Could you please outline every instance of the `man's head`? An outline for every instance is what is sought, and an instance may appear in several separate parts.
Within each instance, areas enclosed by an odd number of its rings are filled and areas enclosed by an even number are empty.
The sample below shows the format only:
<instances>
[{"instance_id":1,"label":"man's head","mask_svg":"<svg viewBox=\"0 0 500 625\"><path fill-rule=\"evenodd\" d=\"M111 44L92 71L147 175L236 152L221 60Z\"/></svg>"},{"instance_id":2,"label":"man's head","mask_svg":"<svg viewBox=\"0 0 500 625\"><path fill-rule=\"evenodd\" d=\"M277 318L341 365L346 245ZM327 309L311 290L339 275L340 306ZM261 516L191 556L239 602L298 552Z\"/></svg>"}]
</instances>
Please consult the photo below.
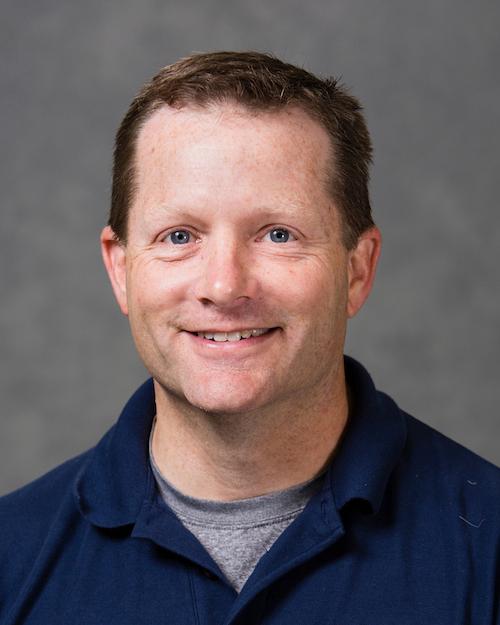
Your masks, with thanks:
<instances>
[{"instance_id":1,"label":"man's head","mask_svg":"<svg viewBox=\"0 0 500 625\"><path fill-rule=\"evenodd\" d=\"M137 138L142 127L155 111L165 105L180 109L186 107L208 107L215 104L236 103L252 112L277 111L293 107L300 108L325 129L330 138L332 152L331 165L326 183L341 217L344 244L347 249L352 249L361 233L373 225L368 192L369 167L372 149L368 131L358 101L347 93L334 79L321 79L302 69L283 62L270 55L254 52L216 52L190 56L164 68L149 82L145 84L130 106L117 133L114 162L112 200L109 223L118 239L126 242L129 210L136 191L136 170L135 166Z\"/></svg>"},{"instance_id":2,"label":"man's head","mask_svg":"<svg viewBox=\"0 0 500 625\"><path fill-rule=\"evenodd\" d=\"M128 316L139 355L157 382L158 395L214 413L288 414L296 410L308 411L313 403L319 411L336 404L343 384L343 349L347 319L359 311L370 291L380 247L380 234L367 215L367 193L363 220L340 208L333 181L339 179L337 149L332 160L332 135L321 121L298 102L261 108L226 96L202 103L188 101L181 105L180 85L173 105L162 100L141 110L140 97L133 105L134 115L148 111L123 148L123 124L119 133L116 172L123 171L131 195L122 197L123 219L115 215L101 236L103 255L121 311ZM351 147L344 139L343 150L352 161L348 167L359 176L368 163L352 160L361 140L358 132ZM344 100L351 105L350 126L364 126L353 100ZM217 74L222 81L229 56L224 54ZM352 180L348 176L341 189L351 188ZM314 89L310 85L301 92L304 98ZM192 75L192 82L198 86L201 77ZM347 125L338 121L338 132Z\"/></svg>"}]
</instances>

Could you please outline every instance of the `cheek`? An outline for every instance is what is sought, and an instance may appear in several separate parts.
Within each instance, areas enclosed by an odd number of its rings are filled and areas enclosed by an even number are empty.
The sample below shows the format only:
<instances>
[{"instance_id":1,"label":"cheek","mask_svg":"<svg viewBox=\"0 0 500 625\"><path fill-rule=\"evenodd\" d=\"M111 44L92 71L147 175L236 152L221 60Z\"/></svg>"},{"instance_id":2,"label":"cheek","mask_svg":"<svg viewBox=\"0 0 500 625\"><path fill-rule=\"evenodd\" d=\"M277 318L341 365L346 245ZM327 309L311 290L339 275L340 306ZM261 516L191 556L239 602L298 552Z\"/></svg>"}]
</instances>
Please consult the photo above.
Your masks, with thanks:
<instances>
[{"instance_id":1,"label":"cheek","mask_svg":"<svg viewBox=\"0 0 500 625\"><path fill-rule=\"evenodd\" d=\"M347 301L347 276L340 271L336 271L323 263L318 263L308 267L289 268L285 275L281 275L277 284L289 302L293 302L296 311L309 318L313 312L320 316L329 317L339 309L345 309Z\"/></svg>"},{"instance_id":2,"label":"cheek","mask_svg":"<svg viewBox=\"0 0 500 625\"><path fill-rule=\"evenodd\" d=\"M168 310L170 306L180 299L185 290L185 284L178 272L170 271L165 262L146 263L141 266L133 267L128 276L127 291L130 314L137 318L146 316L157 311Z\"/></svg>"},{"instance_id":3,"label":"cheek","mask_svg":"<svg viewBox=\"0 0 500 625\"><path fill-rule=\"evenodd\" d=\"M347 278L340 272L331 271L327 272L316 272L301 279L294 277L294 294L296 318L296 326L303 329L297 333L297 339L300 335L300 342L305 345L305 349L317 359L319 354L330 354L335 353L344 340L347 320Z\"/></svg>"}]
</instances>

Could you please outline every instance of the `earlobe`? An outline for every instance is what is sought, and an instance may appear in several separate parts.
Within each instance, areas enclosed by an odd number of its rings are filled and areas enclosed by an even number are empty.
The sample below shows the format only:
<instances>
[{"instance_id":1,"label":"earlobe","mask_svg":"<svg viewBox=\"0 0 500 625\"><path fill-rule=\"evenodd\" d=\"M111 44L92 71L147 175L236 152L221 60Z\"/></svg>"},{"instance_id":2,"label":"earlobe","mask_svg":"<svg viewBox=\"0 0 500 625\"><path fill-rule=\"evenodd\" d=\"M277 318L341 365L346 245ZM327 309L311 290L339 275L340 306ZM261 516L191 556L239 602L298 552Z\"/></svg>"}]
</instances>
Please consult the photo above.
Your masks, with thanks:
<instances>
[{"instance_id":1,"label":"earlobe","mask_svg":"<svg viewBox=\"0 0 500 625\"><path fill-rule=\"evenodd\" d=\"M355 248L349 252L348 275L348 292L347 313L349 318L355 316L365 302L371 290L375 276L377 264L381 248L381 234L378 228L374 226L362 233Z\"/></svg>"},{"instance_id":2,"label":"earlobe","mask_svg":"<svg viewBox=\"0 0 500 625\"><path fill-rule=\"evenodd\" d=\"M116 298L119 306L123 314L128 315L126 280L126 252L125 245L117 239L113 231L110 226L106 226L103 230L100 236L102 257Z\"/></svg>"}]
</instances>

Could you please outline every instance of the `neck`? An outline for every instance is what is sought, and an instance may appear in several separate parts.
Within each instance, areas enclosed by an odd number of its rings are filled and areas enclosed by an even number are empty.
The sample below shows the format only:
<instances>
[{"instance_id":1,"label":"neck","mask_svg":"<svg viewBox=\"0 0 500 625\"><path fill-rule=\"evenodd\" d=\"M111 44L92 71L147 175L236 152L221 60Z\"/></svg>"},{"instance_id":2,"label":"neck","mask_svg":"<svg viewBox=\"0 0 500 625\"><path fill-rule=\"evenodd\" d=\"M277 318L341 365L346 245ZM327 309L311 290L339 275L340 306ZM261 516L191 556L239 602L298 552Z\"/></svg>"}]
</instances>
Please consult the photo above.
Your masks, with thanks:
<instances>
[{"instance_id":1,"label":"neck","mask_svg":"<svg viewBox=\"0 0 500 625\"><path fill-rule=\"evenodd\" d=\"M252 497L284 489L309 480L322 473L330 461L346 424L348 412L348 402L343 366L335 383L331 382L309 394L304 393L282 403L247 413L229 414L206 413L170 393L155 381L157 412L152 444L153 457L161 473L179 492L198 498L225 501Z\"/></svg>"}]
</instances>

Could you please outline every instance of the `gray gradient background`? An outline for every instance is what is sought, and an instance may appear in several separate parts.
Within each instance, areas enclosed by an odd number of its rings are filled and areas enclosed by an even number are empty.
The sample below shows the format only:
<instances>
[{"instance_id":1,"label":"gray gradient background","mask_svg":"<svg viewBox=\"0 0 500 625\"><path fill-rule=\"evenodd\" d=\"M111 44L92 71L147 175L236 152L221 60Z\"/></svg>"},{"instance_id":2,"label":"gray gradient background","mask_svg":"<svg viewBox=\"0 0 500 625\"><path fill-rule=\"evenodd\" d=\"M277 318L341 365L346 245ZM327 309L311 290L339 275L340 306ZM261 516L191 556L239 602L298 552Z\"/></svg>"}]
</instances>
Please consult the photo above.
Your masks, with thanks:
<instances>
[{"instance_id":1,"label":"gray gradient background","mask_svg":"<svg viewBox=\"0 0 500 625\"><path fill-rule=\"evenodd\" d=\"M107 216L113 135L123 113L140 84L162 66L192 51L253 48L272 52L318 73L339 76L364 103L376 150L371 189L374 214L384 236L384 248L374 292L362 313L351 323L347 351L367 365L377 384L411 413L494 462L500 463L498 408L500 404L498 347L500 343L498 258L500 235L497 191L500 133L499 2L453 0L362 2L358 0L335 2L208 0L196 2L124 1L30 2L3 2L0 31L2 95L1 102L1 354L0 493L18 486L95 443L115 419L126 398L146 376L112 295L100 259L98 236Z\"/></svg>"}]
</instances>

